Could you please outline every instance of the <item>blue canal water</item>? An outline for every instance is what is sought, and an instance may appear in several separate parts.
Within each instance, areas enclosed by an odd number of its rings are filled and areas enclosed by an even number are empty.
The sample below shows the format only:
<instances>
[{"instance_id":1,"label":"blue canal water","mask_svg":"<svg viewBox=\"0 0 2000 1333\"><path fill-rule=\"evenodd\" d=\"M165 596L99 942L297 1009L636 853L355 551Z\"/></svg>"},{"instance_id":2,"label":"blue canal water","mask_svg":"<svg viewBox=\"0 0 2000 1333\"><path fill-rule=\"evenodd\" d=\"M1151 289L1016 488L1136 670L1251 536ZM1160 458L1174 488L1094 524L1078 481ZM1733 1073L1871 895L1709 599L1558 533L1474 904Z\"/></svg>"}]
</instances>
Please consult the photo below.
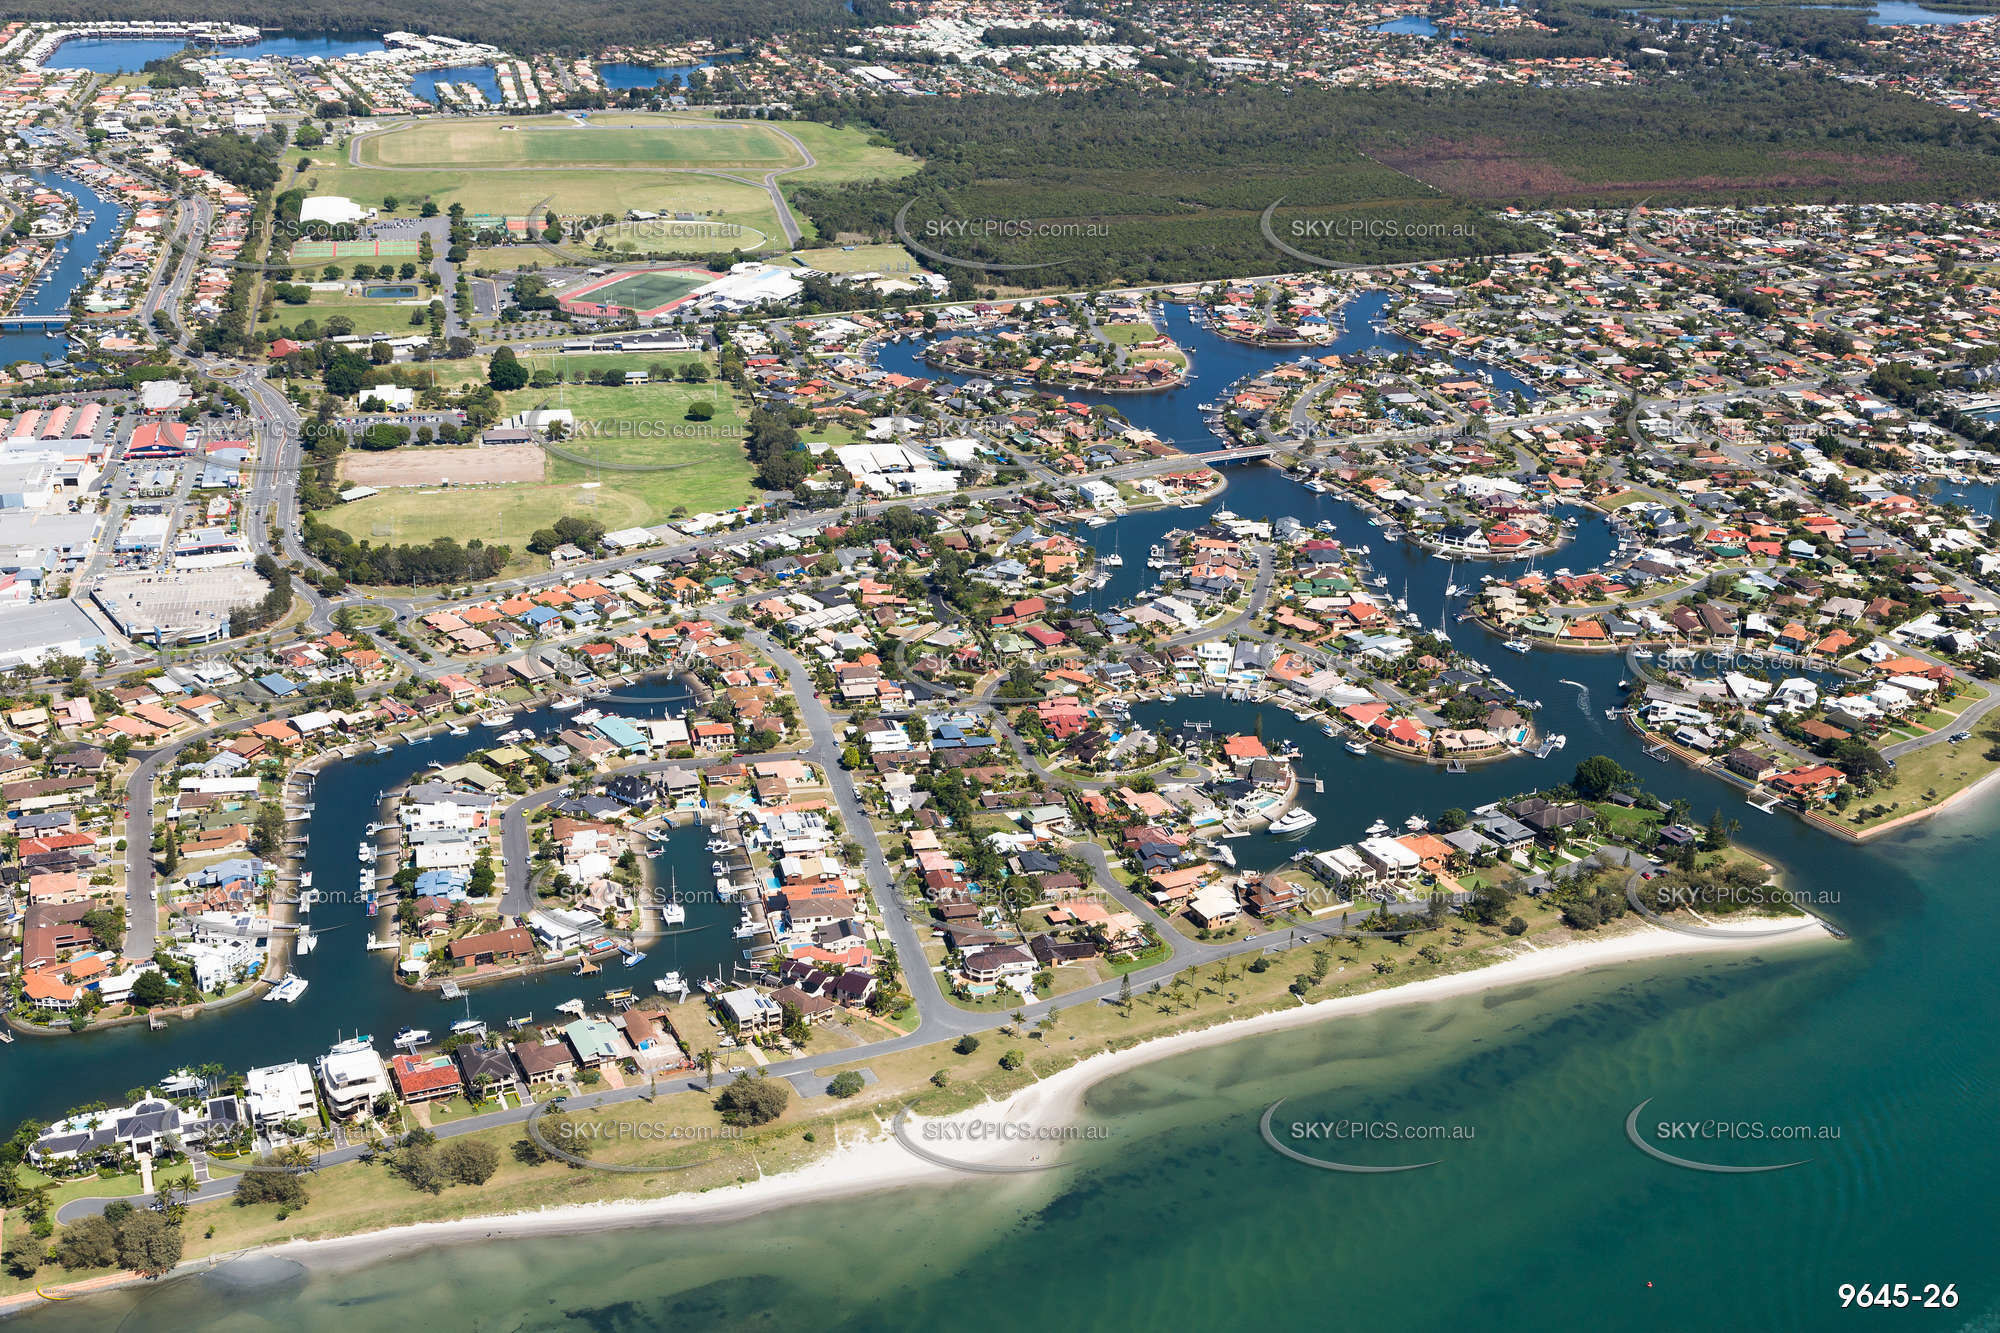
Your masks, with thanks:
<instances>
[{"instance_id":1,"label":"blue canal water","mask_svg":"<svg viewBox=\"0 0 2000 1333\"><path fill-rule=\"evenodd\" d=\"M1411 15L1376 25L1370 30L1391 34L1412 35L1429 37L1437 35L1439 30L1436 24L1427 17L1420 15Z\"/></svg>"},{"instance_id":2,"label":"blue canal water","mask_svg":"<svg viewBox=\"0 0 2000 1333\"><path fill-rule=\"evenodd\" d=\"M92 272L122 224L124 212L113 199L94 190L79 179L56 171L37 169L29 172L38 182L71 195L94 219L83 234L68 237L39 292L23 301L14 313L22 315L64 314L74 291ZM43 330L0 333L0 366L26 359L41 362L60 359L70 346L66 336L48 337Z\"/></svg>"},{"instance_id":3,"label":"blue canal water","mask_svg":"<svg viewBox=\"0 0 2000 1333\"><path fill-rule=\"evenodd\" d=\"M473 84L492 102L497 104L501 96L496 72L491 66L475 65L425 71L417 75L408 86L413 95L434 104L438 102L437 86L440 82Z\"/></svg>"},{"instance_id":4,"label":"blue canal water","mask_svg":"<svg viewBox=\"0 0 2000 1333\"><path fill-rule=\"evenodd\" d=\"M1195 318L1187 305L1167 304L1155 322L1190 358L1191 373L1181 386L1159 393L1101 394L1078 389L1059 390L1066 400L1111 406L1134 424L1185 450L1196 451L1223 447L1202 419L1199 404L1219 397L1231 384L1286 363L1328 355L1353 356L1373 349L1436 360L1441 353L1374 325L1393 298L1385 291L1358 294L1342 308L1343 333L1329 345L1311 349L1277 349L1253 346L1218 337ZM924 361L925 340L884 344L878 357L883 368L907 375L963 383L978 377L941 370ZM1452 363L1467 374L1489 373L1496 392L1520 394L1531 402L1539 396L1536 388L1501 366L1463 357L1450 357Z\"/></svg>"},{"instance_id":5,"label":"blue canal water","mask_svg":"<svg viewBox=\"0 0 2000 1333\"><path fill-rule=\"evenodd\" d=\"M169 39L86 38L65 42L49 57L49 68L86 70L107 74L139 72L147 62L173 55L186 48L186 43ZM216 55L246 59L269 57L330 57L385 50L379 35L362 32L322 33L270 31L257 43L215 47Z\"/></svg>"},{"instance_id":6,"label":"blue canal water","mask_svg":"<svg viewBox=\"0 0 2000 1333\"><path fill-rule=\"evenodd\" d=\"M404 1025L441 1032L467 1010L441 1001L435 992L408 991L392 980L395 955L364 948L373 923L359 897L357 846L379 817L381 794L407 783L434 765L452 763L496 744L496 730L474 726L463 738L443 733L379 756L370 752L328 767L315 782L303 868L313 873L315 890L328 895L307 918L322 942L292 967L311 987L296 1004L253 1000L154 1032L137 1025L82 1037L23 1038L0 1052L0 1122L10 1126L26 1117L47 1118L85 1100L118 1097L134 1083L156 1078L180 1066L218 1061L235 1068L319 1055L343 1032L372 1034L382 1046ZM713 975L741 957L732 932L741 909L715 897L705 830L694 825L674 830L653 858L658 886L675 890L688 915L685 924L648 947L644 961L628 969L612 958L602 973L585 978L563 971L469 988L471 1014L497 1026L513 1016L557 1019L556 1005L574 997L596 1002L607 989L626 987L651 995L651 980L675 969L691 980ZM649 682L593 701L605 711L628 717L658 717L687 708L686 690L669 682ZM546 708L518 713L512 725L547 734L567 725L568 714Z\"/></svg>"},{"instance_id":7,"label":"blue canal water","mask_svg":"<svg viewBox=\"0 0 2000 1333\"><path fill-rule=\"evenodd\" d=\"M712 67L717 61L703 60L693 64L671 65L650 65L619 62L607 63L597 66L597 73L606 87L612 89L652 88L663 82L678 77L684 81L695 71Z\"/></svg>"}]
</instances>

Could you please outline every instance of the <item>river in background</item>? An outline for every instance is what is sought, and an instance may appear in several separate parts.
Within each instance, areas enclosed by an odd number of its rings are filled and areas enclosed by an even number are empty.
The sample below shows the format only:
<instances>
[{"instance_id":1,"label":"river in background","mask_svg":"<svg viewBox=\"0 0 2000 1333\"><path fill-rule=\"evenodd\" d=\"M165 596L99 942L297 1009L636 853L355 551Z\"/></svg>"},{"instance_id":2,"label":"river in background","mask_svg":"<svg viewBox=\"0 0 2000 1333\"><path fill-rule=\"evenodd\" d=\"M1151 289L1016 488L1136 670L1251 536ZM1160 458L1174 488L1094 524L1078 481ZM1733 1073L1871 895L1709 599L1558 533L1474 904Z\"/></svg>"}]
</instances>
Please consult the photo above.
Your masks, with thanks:
<instances>
[{"instance_id":1,"label":"river in background","mask_svg":"<svg viewBox=\"0 0 2000 1333\"><path fill-rule=\"evenodd\" d=\"M66 41L47 59L49 69L82 69L105 74L137 73L147 62L172 56L188 48L188 43L172 39L107 38L79 38ZM333 57L385 50L380 35L366 32L318 32L266 31L259 42L197 49L203 53L238 59L277 57Z\"/></svg>"},{"instance_id":2,"label":"river in background","mask_svg":"<svg viewBox=\"0 0 2000 1333\"><path fill-rule=\"evenodd\" d=\"M1542 728L1570 735L1569 749L1544 762L1522 757L1455 776L1430 766L1354 756L1281 710L1261 709L1267 740L1295 739L1327 790L1304 798L1320 819L1306 845L1348 842L1371 821L1469 806L1562 779L1588 754L1613 755L1656 793L1742 820L1741 842L1782 864L1793 884L1839 895L1822 906L1853 938L1755 955L1630 965L1237 1042L1150 1065L1094 1089L1087 1110L1111 1130L1068 1170L793 1208L738 1222L406 1251L343 1273L269 1260L34 1313L49 1328L347 1329L377 1305L401 1323L587 1330L819 1327L865 1330L1297 1326L1440 1330L1823 1328L1852 1322L1835 1294L1839 1282L1957 1283L1957 1309L1875 1316L1905 1329L1989 1327L1999 1312L1987 1226L2000 1160L1987 1124L2000 1079L2000 990L1990 958L1991 853L2000 813L1990 798L1860 848L1748 806L1732 786L1644 756L1631 733L1604 720L1625 670L1617 656L1506 652L1470 623L1450 625L1453 638L1540 708ZM306 965L328 969L297 1007L262 1004L171 1028L30 1044L0 1050L0 1121L57 1109L193 1060L245 1065L314 1054L336 1033L455 1017L436 1000L388 989L386 967L334 929ZM1371 1177L1317 1171L1280 1158L1258 1138L1257 1116L1282 1096L1286 1118L1378 1120L1469 1128L1472 1138L1423 1148L1423 1171ZM1249 518L1328 515L1430 625L1443 615L1451 565L1380 537L1348 507L1258 467L1232 469L1218 502ZM1647 1120L1720 1119L1834 1126L1840 1138L1806 1146L1720 1145L1711 1161L1811 1160L1776 1174L1716 1177L1645 1158L1624 1139L1624 1117L1648 1097ZM357 760L321 776L310 863L328 888L352 881L356 841L380 790L423 761L478 747L478 736ZM1203 431L1195 405L1241 374L1286 358L1218 341L1182 318L1173 331L1193 357L1197 380L1175 394L1117 400L1130 416L1147 403L1169 439ZM587 989L568 976L474 992L474 1011L494 1019L621 983L614 970ZM1209 720L1221 731L1253 728L1260 710L1216 698L1150 705L1155 721ZM1192 512L1166 510L1085 532L1143 566L1149 525L1191 526ZM1608 554L1610 534L1594 520L1545 565L1587 568ZM1256 836L1231 843L1246 864L1275 864L1300 844ZM1346 1156L1384 1166L1410 1161L1402 1144L1364 1143Z\"/></svg>"}]
</instances>

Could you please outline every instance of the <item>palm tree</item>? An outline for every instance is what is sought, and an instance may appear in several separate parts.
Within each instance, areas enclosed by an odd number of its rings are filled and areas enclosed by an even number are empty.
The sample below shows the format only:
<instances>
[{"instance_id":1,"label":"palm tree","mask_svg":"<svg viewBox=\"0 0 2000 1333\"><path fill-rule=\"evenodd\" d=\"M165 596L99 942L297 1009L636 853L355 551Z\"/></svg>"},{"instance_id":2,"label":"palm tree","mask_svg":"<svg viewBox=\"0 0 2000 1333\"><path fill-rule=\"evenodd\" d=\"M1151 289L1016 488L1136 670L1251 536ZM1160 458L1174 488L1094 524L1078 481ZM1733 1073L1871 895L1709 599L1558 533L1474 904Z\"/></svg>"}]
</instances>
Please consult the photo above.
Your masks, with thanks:
<instances>
[{"instance_id":1,"label":"palm tree","mask_svg":"<svg viewBox=\"0 0 2000 1333\"><path fill-rule=\"evenodd\" d=\"M713 1050L704 1048L695 1055L695 1062L704 1072L707 1087L712 1088L713 1084L713 1072L717 1056Z\"/></svg>"}]
</instances>

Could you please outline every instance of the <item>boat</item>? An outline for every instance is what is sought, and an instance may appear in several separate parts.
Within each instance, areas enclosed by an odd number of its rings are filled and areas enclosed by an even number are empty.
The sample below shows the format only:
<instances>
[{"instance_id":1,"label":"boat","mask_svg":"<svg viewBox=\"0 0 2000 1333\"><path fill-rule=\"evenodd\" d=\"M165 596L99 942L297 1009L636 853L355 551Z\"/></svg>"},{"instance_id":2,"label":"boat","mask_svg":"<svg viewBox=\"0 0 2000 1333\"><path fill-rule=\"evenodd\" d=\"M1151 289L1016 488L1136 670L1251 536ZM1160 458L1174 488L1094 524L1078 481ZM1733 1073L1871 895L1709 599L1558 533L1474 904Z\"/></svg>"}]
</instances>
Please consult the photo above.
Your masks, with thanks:
<instances>
[{"instance_id":1,"label":"boat","mask_svg":"<svg viewBox=\"0 0 2000 1333\"><path fill-rule=\"evenodd\" d=\"M358 858L363 862L373 862L378 854L376 848L365 840L358 844Z\"/></svg>"},{"instance_id":2,"label":"boat","mask_svg":"<svg viewBox=\"0 0 2000 1333\"><path fill-rule=\"evenodd\" d=\"M585 1010L585 1002L579 998L566 1001L556 1006L559 1012L581 1017Z\"/></svg>"},{"instance_id":3,"label":"boat","mask_svg":"<svg viewBox=\"0 0 2000 1333\"><path fill-rule=\"evenodd\" d=\"M676 902L670 902L662 908L662 919L664 924L671 926L684 924L686 919L686 911L683 905Z\"/></svg>"},{"instance_id":4,"label":"boat","mask_svg":"<svg viewBox=\"0 0 2000 1333\"><path fill-rule=\"evenodd\" d=\"M1523 638L1513 638L1505 641L1503 646L1513 652L1525 654L1531 650L1531 644Z\"/></svg>"},{"instance_id":5,"label":"boat","mask_svg":"<svg viewBox=\"0 0 2000 1333\"><path fill-rule=\"evenodd\" d=\"M309 984L305 978L293 975L284 978L263 998L267 1001L296 1002L305 992Z\"/></svg>"},{"instance_id":6,"label":"boat","mask_svg":"<svg viewBox=\"0 0 2000 1333\"><path fill-rule=\"evenodd\" d=\"M604 994L604 998L607 1003L616 1005L632 1001L635 997L634 992L629 989L620 988L608 991Z\"/></svg>"},{"instance_id":7,"label":"boat","mask_svg":"<svg viewBox=\"0 0 2000 1333\"><path fill-rule=\"evenodd\" d=\"M1302 806L1295 806L1269 824L1269 832L1280 835L1286 835L1303 832L1317 823L1316 816Z\"/></svg>"},{"instance_id":8,"label":"boat","mask_svg":"<svg viewBox=\"0 0 2000 1333\"><path fill-rule=\"evenodd\" d=\"M453 736L457 737L461 737L469 734L469 728L463 725L454 725L448 728L448 733Z\"/></svg>"},{"instance_id":9,"label":"boat","mask_svg":"<svg viewBox=\"0 0 2000 1333\"><path fill-rule=\"evenodd\" d=\"M487 1025L481 1020L469 1018L452 1023L450 1031L454 1035L486 1036L487 1032Z\"/></svg>"},{"instance_id":10,"label":"boat","mask_svg":"<svg viewBox=\"0 0 2000 1333\"><path fill-rule=\"evenodd\" d=\"M577 714L574 720L578 725L592 725L603 720L606 715L601 709L591 708Z\"/></svg>"},{"instance_id":11,"label":"boat","mask_svg":"<svg viewBox=\"0 0 2000 1333\"><path fill-rule=\"evenodd\" d=\"M301 914L309 914L313 904L317 901L319 896L317 890L309 889L303 889L299 896L298 905Z\"/></svg>"},{"instance_id":12,"label":"boat","mask_svg":"<svg viewBox=\"0 0 2000 1333\"><path fill-rule=\"evenodd\" d=\"M1367 827L1366 832L1368 836L1380 836L1386 834L1390 831L1385 821L1377 819Z\"/></svg>"},{"instance_id":13,"label":"boat","mask_svg":"<svg viewBox=\"0 0 2000 1333\"><path fill-rule=\"evenodd\" d=\"M1304 483L1304 489L1313 493L1326 493L1328 489L1324 483L1315 478Z\"/></svg>"},{"instance_id":14,"label":"boat","mask_svg":"<svg viewBox=\"0 0 2000 1333\"><path fill-rule=\"evenodd\" d=\"M676 998L685 998L690 989L679 971L670 971L663 976L654 980L653 984L656 991L661 994Z\"/></svg>"},{"instance_id":15,"label":"boat","mask_svg":"<svg viewBox=\"0 0 2000 1333\"><path fill-rule=\"evenodd\" d=\"M644 961L647 956L646 952L635 949L625 952L623 965L628 968L633 967Z\"/></svg>"},{"instance_id":16,"label":"boat","mask_svg":"<svg viewBox=\"0 0 2000 1333\"><path fill-rule=\"evenodd\" d=\"M296 939L295 946L296 953L301 956L308 955L317 947L318 937L309 927L304 927L299 933Z\"/></svg>"},{"instance_id":17,"label":"boat","mask_svg":"<svg viewBox=\"0 0 2000 1333\"><path fill-rule=\"evenodd\" d=\"M480 718L480 725L488 727L506 727L515 721L513 713L501 713Z\"/></svg>"},{"instance_id":18,"label":"boat","mask_svg":"<svg viewBox=\"0 0 2000 1333\"><path fill-rule=\"evenodd\" d=\"M1366 743L1356 739L1349 739L1344 743L1345 747L1350 753L1358 755L1366 755L1370 748Z\"/></svg>"},{"instance_id":19,"label":"boat","mask_svg":"<svg viewBox=\"0 0 2000 1333\"><path fill-rule=\"evenodd\" d=\"M426 1029L406 1027L399 1031L393 1041L394 1046L406 1050L412 1050L430 1041L431 1033Z\"/></svg>"},{"instance_id":20,"label":"boat","mask_svg":"<svg viewBox=\"0 0 2000 1333\"><path fill-rule=\"evenodd\" d=\"M1405 828L1413 832L1423 831L1429 828L1428 821L1422 816L1414 814L1405 820Z\"/></svg>"},{"instance_id":21,"label":"boat","mask_svg":"<svg viewBox=\"0 0 2000 1333\"><path fill-rule=\"evenodd\" d=\"M1112 552L1099 557L1099 562L1102 566L1113 568L1122 567L1124 563L1122 555Z\"/></svg>"},{"instance_id":22,"label":"boat","mask_svg":"<svg viewBox=\"0 0 2000 1333\"><path fill-rule=\"evenodd\" d=\"M571 711L581 707L585 701L579 696L567 693L558 696L550 705L555 711Z\"/></svg>"},{"instance_id":23,"label":"boat","mask_svg":"<svg viewBox=\"0 0 2000 1333\"><path fill-rule=\"evenodd\" d=\"M531 1013L525 1016L507 1019L507 1030L516 1032L528 1029L533 1023L533 1015Z\"/></svg>"},{"instance_id":24,"label":"boat","mask_svg":"<svg viewBox=\"0 0 2000 1333\"><path fill-rule=\"evenodd\" d=\"M1232 849L1225 843L1215 843L1212 851L1213 855L1224 864L1233 868L1236 864L1236 858Z\"/></svg>"},{"instance_id":25,"label":"boat","mask_svg":"<svg viewBox=\"0 0 2000 1333\"><path fill-rule=\"evenodd\" d=\"M340 1055L357 1053L372 1049L372 1035L357 1035L356 1037L338 1041L330 1049L330 1054Z\"/></svg>"}]
</instances>

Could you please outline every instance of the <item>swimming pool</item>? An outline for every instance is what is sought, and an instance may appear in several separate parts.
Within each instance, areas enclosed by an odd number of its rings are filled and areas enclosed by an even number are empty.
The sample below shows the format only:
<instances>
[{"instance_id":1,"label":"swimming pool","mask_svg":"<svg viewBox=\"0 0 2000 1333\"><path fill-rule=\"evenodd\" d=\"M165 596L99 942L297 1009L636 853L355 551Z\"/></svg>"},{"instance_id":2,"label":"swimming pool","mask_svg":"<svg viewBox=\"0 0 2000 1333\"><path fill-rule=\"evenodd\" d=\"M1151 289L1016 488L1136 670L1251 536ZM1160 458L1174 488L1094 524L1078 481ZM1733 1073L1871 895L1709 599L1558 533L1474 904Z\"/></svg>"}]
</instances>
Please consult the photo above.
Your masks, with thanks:
<instances>
[{"instance_id":1,"label":"swimming pool","mask_svg":"<svg viewBox=\"0 0 2000 1333\"><path fill-rule=\"evenodd\" d=\"M405 285L373 285L362 288L363 298L376 299L412 299L418 295L418 288L413 284Z\"/></svg>"}]
</instances>

